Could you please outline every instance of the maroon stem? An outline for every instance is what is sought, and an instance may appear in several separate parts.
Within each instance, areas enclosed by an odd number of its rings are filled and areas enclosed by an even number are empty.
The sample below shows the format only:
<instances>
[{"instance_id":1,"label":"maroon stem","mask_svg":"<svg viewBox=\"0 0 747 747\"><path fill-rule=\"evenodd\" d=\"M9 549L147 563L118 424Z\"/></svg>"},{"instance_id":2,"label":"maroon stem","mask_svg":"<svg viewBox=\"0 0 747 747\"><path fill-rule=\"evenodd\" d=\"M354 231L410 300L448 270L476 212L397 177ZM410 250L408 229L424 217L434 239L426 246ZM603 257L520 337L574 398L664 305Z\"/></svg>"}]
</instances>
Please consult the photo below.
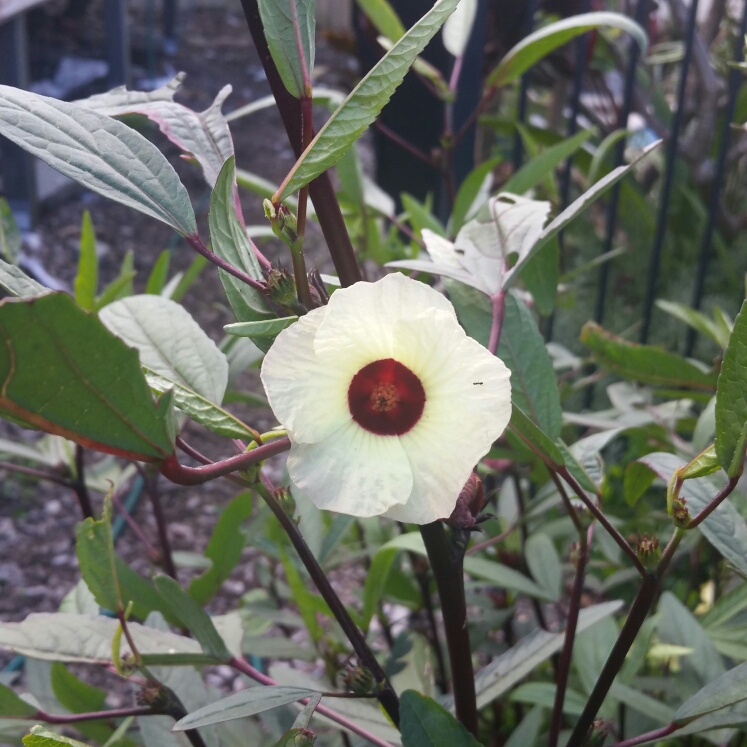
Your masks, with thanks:
<instances>
[{"instance_id":1,"label":"maroon stem","mask_svg":"<svg viewBox=\"0 0 747 747\"><path fill-rule=\"evenodd\" d=\"M73 488L72 482L66 478L33 468L27 467L4 461L0 461L0 469L4 469L20 473L39 479L47 480L56 484L69 488Z\"/></svg>"},{"instance_id":2,"label":"maroon stem","mask_svg":"<svg viewBox=\"0 0 747 747\"><path fill-rule=\"evenodd\" d=\"M240 280L246 284L263 293L267 291L266 285L235 267L209 249L202 241L198 234L185 237L189 244L200 254L217 266Z\"/></svg>"},{"instance_id":3,"label":"maroon stem","mask_svg":"<svg viewBox=\"0 0 747 747\"><path fill-rule=\"evenodd\" d=\"M168 537L167 524L163 511L158 483L159 473L145 476L145 484L156 522L161 550L161 560L166 573L174 579L178 579L175 565L173 560L171 544Z\"/></svg>"},{"instance_id":4,"label":"maroon stem","mask_svg":"<svg viewBox=\"0 0 747 747\"><path fill-rule=\"evenodd\" d=\"M438 169L437 165L434 161L433 157L421 150L387 126L378 120L374 121L374 127L384 135L405 150L434 169Z\"/></svg>"},{"instance_id":5,"label":"maroon stem","mask_svg":"<svg viewBox=\"0 0 747 747\"><path fill-rule=\"evenodd\" d=\"M112 503L130 528L146 549L152 562L157 562L159 554L155 547L151 543L141 528L122 504L118 493L114 492L111 497Z\"/></svg>"},{"instance_id":6,"label":"maroon stem","mask_svg":"<svg viewBox=\"0 0 747 747\"><path fill-rule=\"evenodd\" d=\"M505 307L505 291L500 291L491 297L492 312L491 327L488 345L488 351L495 355L498 348L503 323Z\"/></svg>"},{"instance_id":7,"label":"maroon stem","mask_svg":"<svg viewBox=\"0 0 747 747\"><path fill-rule=\"evenodd\" d=\"M459 130L455 135L453 139L453 144L455 148L473 125L481 113L482 113L489 103L497 90L497 88L490 88L485 91L481 100L478 105L472 113L462 125Z\"/></svg>"},{"instance_id":8,"label":"maroon stem","mask_svg":"<svg viewBox=\"0 0 747 747\"><path fill-rule=\"evenodd\" d=\"M354 733L362 737L378 747L393 747L390 743L376 736L334 711L324 706L320 705L316 709L317 713L326 717ZM234 668L263 685L274 686L278 684L276 681L254 668L244 660L240 658L234 658L229 663ZM308 698L298 701L304 705L308 703Z\"/></svg>"},{"instance_id":9,"label":"maroon stem","mask_svg":"<svg viewBox=\"0 0 747 747\"><path fill-rule=\"evenodd\" d=\"M310 194L315 206L316 213L342 286L348 286L363 279L328 172L325 172L310 183ZM269 50L259 12L257 0L242 0L242 5L252 38L258 53L292 148L297 159L303 151L301 104L284 86Z\"/></svg>"},{"instance_id":10,"label":"maroon stem","mask_svg":"<svg viewBox=\"0 0 747 747\"><path fill-rule=\"evenodd\" d=\"M105 719L124 718L132 716L163 715L163 711L158 710L148 707L134 707L126 708L105 710L101 711L61 715L48 713L42 710L38 711L30 718L52 724L59 725L74 724L78 722ZM12 716L4 716L4 718L15 718Z\"/></svg>"},{"instance_id":11,"label":"maroon stem","mask_svg":"<svg viewBox=\"0 0 747 747\"><path fill-rule=\"evenodd\" d=\"M726 485L722 489L688 524L687 529L692 529L696 527L706 519L733 491L742 475L730 478Z\"/></svg>"},{"instance_id":12,"label":"maroon stem","mask_svg":"<svg viewBox=\"0 0 747 747\"><path fill-rule=\"evenodd\" d=\"M651 731L623 741L615 743L612 747L633 747L651 741L655 741L668 736L683 727L671 723L668 725L656 730Z\"/></svg>"},{"instance_id":13,"label":"maroon stem","mask_svg":"<svg viewBox=\"0 0 747 747\"><path fill-rule=\"evenodd\" d=\"M290 449L291 445L289 438L284 437L276 439L264 445L227 459L201 467L192 468L181 465L178 461L174 453L161 463L160 470L163 475L172 482L181 485L197 485L244 469L263 460L281 453Z\"/></svg>"},{"instance_id":14,"label":"maroon stem","mask_svg":"<svg viewBox=\"0 0 747 747\"><path fill-rule=\"evenodd\" d=\"M84 449L80 444L76 444L75 451L75 459L76 475L72 485L77 497L84 518L93 518L94 516L92 505L85 481Z\"/></svg>"},{"instance_id":15,"label":"maroon stem","mask_svg":"<svg viewBox=\"0 0 747 747\"><path fill-rule=\"evenodd\" d=\"M630 545L620 533L610 522L597 505L589 498L581 487L565 466L556 471L569 485L590 511L599 521L633 563L636 568L644 578L648 573Z\"/></svg>"},{"instance_id":16,"label":"maroon stem","mask_svg":"<svg viewBox=\"0 0 747 747\"><path fill-rule=\"evenodd\" d=\"M590 526L585 537L583 533L579 534L580 552L570 599L563 649L558 666L555 697L552 713L548 743L548 747L557 747L562 722L563 706L570 670L573 648L576 632L584 583L585 573L589 555L589 548L594 529Z\"/></svg>"}]
</instances>

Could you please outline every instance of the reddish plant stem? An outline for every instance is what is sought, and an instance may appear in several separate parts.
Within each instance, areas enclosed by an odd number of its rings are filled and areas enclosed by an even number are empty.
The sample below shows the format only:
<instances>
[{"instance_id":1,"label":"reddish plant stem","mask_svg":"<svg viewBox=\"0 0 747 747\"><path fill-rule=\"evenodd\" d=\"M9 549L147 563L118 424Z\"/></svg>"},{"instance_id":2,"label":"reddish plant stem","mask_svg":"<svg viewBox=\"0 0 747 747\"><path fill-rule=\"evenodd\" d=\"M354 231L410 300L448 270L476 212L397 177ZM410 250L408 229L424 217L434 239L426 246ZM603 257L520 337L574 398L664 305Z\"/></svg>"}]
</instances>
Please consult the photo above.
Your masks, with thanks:
<instances>
[{"instance_id":1,"label":"reddish plant stem","mask_svg":"<svg viewBox=\"0 0 747 747\"><path fill-rule=\"evenodd\" d=\"M384 135L405 150L434 169L439 171L439 168L433 157L421 150L404 138L387 126L378 120L375 120L374 127Z\"/></svg>"},{"instance_id":2,"label":"reddish plant stem","mask_svg":"<svg viewBox=\"0 0 747 747\"><path fill-rule=\"evenodd\" d=\"M317 713L326 717L354 733L362 737L378 747L394 747L390 743L369 732L333 710L319 704L316 709ZM274 686L278 684L276 681L254 668L244 660L239 658L234 658L229 663L234 668L258 682L264 685L270 686ZM304 705L308 703L308 699L303 699L298 701Z\"/></svg>"},{"instance_id":3,"label":"reddish plant stem","mask_svg":"<svg viewBox=\"0 0 747 747\"><path fill-rule=\"evenodd\" d=\"M500 291L491 297L492 314L490 334L488 344L488 351L495 355L498 348L503 323L505 307L505 291Z\"/></svg>"},{"instance_id":4,"label":"reddish plant stem","mask_svg":"<svg viewBox=\"0 0 747 747\"><path fill-rule=\"evenodd\" d=\"M599 521L633 563L636 568L642 576L646 576L647 572L635 552L626 540L612 524L597 505L589 498L581 487L565 466L557 469L557 472L569 485L590 511Z\"/></svg>"},{"instance_id":5,"label":"reddish plant stem","mask_svg":"<svg viewBox=\"0 0 747 747\"><path fill-rule=\"evenodd\" d=\"M33 468L27 467L4 461L0 461L0 469L4 469L33 477L39 479L46 480L51 482L71 489L74 487L72 482L66 478Z\"/></svg>"},{"instance_id":6,"label":"reddish plant stem","mask_svg":"<svg viewBox=\"0 0 747 747\"><path fill-rule=\"evenodd\" d=\"M472 113L462 125L459 130L455 135L453 139L453 145L456 147L476 121L479 116L487 106L498 89L493 86L485 91L481 100L478 105Z\"/></svg>"},{"instance_id":7,"label":"reddish plant stem","mask_svg":"<svg viewBox=\"0 0 747 747\"><path fill-rule=\"evenodd\" d=\"M585 573L589 555L589 548L593 534L593 527L589 527L587 533L579 532L579 557L569 604L568 614L563 648L559 662L556 683L556 690L551 719L548 743L548 747L557 747L558 740L562 723L563 705L570 671L571 661L577 626L584 583Z\"/></svg>"},{"instance_id":8,"label":"reddish plant stem","mask_svg":"<svg viewBox=\"0 0 747 747\"><path fill-rule=\"evenodd\" d=\"M151 543L140 527L123 505L117 492L113 492L111 498L112 502L114 506L130 528L135 536L138 538L146 550L151 561L156 563L159 556L157 549Z\"/></svg>"},{"instance_id":9,"label":"reddish plant stem","mask_svg":"<svg viewBox=\"0 0 747 747\"><path fill-rule=\"evenodd\" d=\"M615 743L612 747L635 747L646 742L658 740L666 737L683 727L678 726L671 722L669 725L656 730L651 731L623 741Z\"/></svg>"},{"instance_id":10,"label":"reddish plant stem","mask_svg":"<svg viewBox=\"0 0 747 747\"><path fill-rule=\"evenodd\" d=\"M324 172L309 184L310 195L316 209L316 213L342 286L348 286L363 279L328 172ZM286 90L269 51L256 0L241 0L248 26L291 145L297 159L303 151L302 138L301 103Z\"/></svg>"},{"instance_id":11,"label":"reddish plant stem","mask_svg":"<svg viewBox=\"0 0 747 747\"><path fill-rule=\"evenodd\" d=\"M253 488L259 493L287 534L320 594L324 599L348 639L360 662L372 673L377 684L377 698L395 725L399 725L399 700L386 674L366 642L365 638L353 621L344 605L333 588L324 572L303 538L295 522L280 506L267 484L257 483Z\"/></svg>"},{"instance_id":12,"label":"reddish plant stem","mask_svg":"<svg viewBox=\"0 0 747 747\"><path fill-rule=\"evenodd\" d=\"M499 543L508 537L516 530L518 525L515 525L498 535L468 548L465 555L471 555Z\"/></svg>"},{"instance_id":13,"label":"reddish plant stem","mask_svg":"<svg viewBox=\"0 0 747 747\"><path fill-rule=\"evenodd\" d=\"M74 724L78 722L105 719L123 718L134 716L163 715L164 711L155 709L148 707L133 707L129 708L114 709L92 712L59 715L40 710L31 717L22 717L42 721L50 724L59 725ZM12 716L4 716L4 718L15 718Z\"/></svg>"},{"instance_id":14,"label":"reddish plant stem","mask_svg":"<svg viewBox=\"0 0 747 747\"><path fill-rule=\"evenodd\" d=\"M160 468L161 473L172 482L181 485L197 485L247 468L252 465L290 449L291 444L289 438L278 438L264 445L227 459L200 467L193 468L184 466L179 463L174 453L161 463Z\"/></svg>"},{"instance_id":15,"label":"reddish plant stem","mask_svg":"<svg viewBox=\"0 0 747 747\"><path fill-rule=\"evenodd\" d=\"M290 247L292 258L294 274L299 302L308 309L314 308L310 290L303 251L303 243L305 234L307 218L307 209L309 188L306 184L299 192L297 215L297 239ZM313 102L310 94L301 99L302 119L302 148L306 148L313 138Z\"/></svg>"},{"instance_id":16,"label":"reddish plant stem","mask_svg":"<svg viewBox=\"0 0 747 747\"><path fill-rule=\"evenodd\" d=\"M471 647L469 637L464 586L463 555L454 551L441 520L420 526L421 532L440 598L444 627L451 666L452 688L457 718L476 738L478 729L477 710Z\"/></svg>"},{"instance_id":17,"label":"reddish plant stem","mask_svg":"<svg viewBox=\"0 0 747 747\"><path fill-rule=\"evenodd\" d=\"M730 478L726 485L719 492L688 524L687 529L692 529L696 527L706 519L734 490L742 474L738 476Z\"/></svg>"},{"instance_id":18,"label":"reddish plant stem","mask_svg":"<svg viewBox=\"0 0 747 747\"><path fill-rule=\"evenodd\" d=\"M76 494L84 518L93 518L94 516L92 505L85 481L84 449L80 444L76 444L75 449L75 461L76 475L72 487Z\"/></svg>"},{"instance_id":19,"label":"reddish plant stem","mask_svg":"<svg viewBox=\"0 0 747 747\"><path fill-rule=\"evenodd\" d=\"M209 249L202 241L198 234L185 237L187 241L196 251L207 259L212 263L251 287L263 293L267 291L266 285L235 267Z\"/></svg>"}]
</instances>

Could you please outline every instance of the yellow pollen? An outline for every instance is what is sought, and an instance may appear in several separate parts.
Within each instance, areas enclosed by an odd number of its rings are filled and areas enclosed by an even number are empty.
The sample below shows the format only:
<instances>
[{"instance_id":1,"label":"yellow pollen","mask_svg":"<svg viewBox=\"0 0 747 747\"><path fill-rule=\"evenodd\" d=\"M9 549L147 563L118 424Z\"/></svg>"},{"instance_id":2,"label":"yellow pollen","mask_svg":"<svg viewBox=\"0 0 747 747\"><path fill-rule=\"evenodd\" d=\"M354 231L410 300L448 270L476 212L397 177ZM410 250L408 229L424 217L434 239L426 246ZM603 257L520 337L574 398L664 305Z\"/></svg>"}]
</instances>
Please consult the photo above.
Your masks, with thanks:
<instances>
[{"instance_id":1,"label":"yellow pollen","mask_svg":"<svg viewBox=\"0 0 747 747\"><path fill-rule=\"evenodd\" d=\"M399 402L399 398L396 386L392 384L381 382L374 388L370 396L371 408L376 412L388 412L395 408Z\"/></svg>"}]
</instances>

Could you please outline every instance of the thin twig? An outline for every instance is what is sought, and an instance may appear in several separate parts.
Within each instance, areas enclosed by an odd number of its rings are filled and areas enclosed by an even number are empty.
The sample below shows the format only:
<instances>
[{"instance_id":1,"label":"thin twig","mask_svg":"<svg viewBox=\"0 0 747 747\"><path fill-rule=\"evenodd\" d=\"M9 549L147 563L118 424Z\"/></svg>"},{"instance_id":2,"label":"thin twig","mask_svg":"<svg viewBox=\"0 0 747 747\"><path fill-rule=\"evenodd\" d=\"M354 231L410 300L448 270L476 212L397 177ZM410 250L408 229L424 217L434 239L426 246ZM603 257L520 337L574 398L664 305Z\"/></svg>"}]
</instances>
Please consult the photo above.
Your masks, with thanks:
<instances>
[{"instance_id":1,"label":"thin twig","mask_svg":"<svg viewBox=\"0 0 747 747\"><path fill-rule=\"evenodd\" d=\"M151 475L143 475L147 492L150 500L157 528L161 550L160 554L163 566L167 574L177 580L177 573L173 558L171 545L168 536L167 525L163 511L161 500L160 492L158 488L158 473L155 472Z\"/></svg>"},{"instance_id":2,"label":"thin twig","mask_svg":"<svg viewBox=\"0 0 747 747\"><path fill-rule=\"evenodd\" d=\"M65 487L70 488L74 487L73 482L63 477L40 470L15 464L11 462L4 461L0 461L0 469L4 469L33 477L39 479L46 480Z\"/></svg>"},{"instance_id":3,"label":"thin twig","mask_svg":"<svg viewBox=\"0 0 747 747\"><path fill-rule=\"evenodd\" d=\"M669 725L614 744L612 747L633 747L650 741L653 742L668 736L683 727L670 723Z\"/></svg>"},{"instance_id":4,"label":"thin twig","mask_svg":"<svg viewBox=\"0 0 747 747\"><path fill-rule=\"evenodd\" d=\"M122 517L135 535L144 546L150 558L154 563L159 556L159 552L152 544L141 528L122 503L118 492L113 492L111 496L112 503Z\"/></svg>"},{"instance_id":5,"label":"thin twig","mask_svg":"<svg viewBox=\"0 0 747 747\"><path fill-rule=\"evenodd\" d=\"M380 738L351 721L333 710L319 704L316 709L316 713L327 717L341 726L362 737L378 747L394 747L388 742ZM235 658L228 663L237 670L253 679L261 684L268 686L276 686L278 683L274 680L253 667L243 659ZM298 701L303 704L307 704L309 698Z\"/></svg>"},{"instance_id":6,"label":"thin twig","mask_svg":"<svg viewBox=\"0 0 747 747\"><path fill-rule=\"evenodd\" d=\"M21 718L42 721L46 723L58 725L74 724L79 722L103 719L107 719L124 718L134 716L163 715L164 711L147 707L132 707L128 708L112 709L93 712L66 714L52 714L42 710L37 711L33 716L13 717L15 716L3 716L3 718Z\"/></svg>"},{"instance_id":7,"label":"thin twig","mask_svg":"<svg viewBox=\"0 0 747 747\"><path fill-rule=\"evenodd\" d=\"M409 153L436 170L440 170L433 157L421 150L384 124L377 119L374 123L374 127L384 135Z\"/></svg>"},{"instance_id":8,"label":"thin twig","mask_svg":"<svg viewBox=\"0 0 747 747\"><path fill-rule=\"evenodd\" d=\"M244 272L235 267L212 251L204 244L199 236L195 235L185 237L187 241L196 251L207 259L212 263L251 287L263 293L267 293L267 286Z\"/></svg>"},{"instance_id":9,"label":"thin twig","mask_svg":"<svg viewBox=\"0 0 747 747\"><path fill-rule=\"evenodd\" d=\"M477 553L502 541L512 534L517 529L518 525L517 524L498 535L468 548L465 554L470 555Z\"/></svg>"},{"instance_id":10,"label":"thin twig","mask_svg":"<svg viewBox=\"0 0 747 747\"><path fill-rule=\"evenodd\" d=\"M741 475L730 478L726 485L719 492L688 524L687 529L692 529L696 527L701 523L732 493L740 479Z\"/></svg>"}]
</instances>

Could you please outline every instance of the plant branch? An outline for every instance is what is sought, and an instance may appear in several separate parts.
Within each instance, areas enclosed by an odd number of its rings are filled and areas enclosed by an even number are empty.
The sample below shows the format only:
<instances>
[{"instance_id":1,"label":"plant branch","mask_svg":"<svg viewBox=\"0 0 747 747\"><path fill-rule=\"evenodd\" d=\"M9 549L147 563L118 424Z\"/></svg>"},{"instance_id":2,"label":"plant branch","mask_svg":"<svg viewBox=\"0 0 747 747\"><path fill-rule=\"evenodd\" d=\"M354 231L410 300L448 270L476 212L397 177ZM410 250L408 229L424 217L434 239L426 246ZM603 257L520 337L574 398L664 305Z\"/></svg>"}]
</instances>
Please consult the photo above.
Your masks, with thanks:
<instances>
[{"instance_id":1,"label":"plant branch","mask_svg":"<svg viewBox=\"0 0 747 747\"><path fill-rule=\"evenodd\" d=\"M73 483L69 480L63 477L56 475L37 469L14 464L15 463L4 461L0 461L0 469L4 469L33 477L39 479L46 480L59 485L69 488L74 488Z\"/></svg>"},{"instance_id":2,"label":"plant branch","mask_svg":"<svg viewBox=\"0 0 747 747\"><path fill-rule=\"evenodd\" d=\"M362 737L378 747L394 747L390 743L376 736L333 710L319 704L316 709L316 713L325 716L338 724L344 728ZM239 658L235 658L229 661L229 664L242 673L253 679L261 684L268 686L275 686L279 683L256 669L243 659ZM304 705L308 703L308 699L303 699L298 701Z\"/></svg>"},{"instance_id":3,"label":"plant branch","mask_svg":"<svg viewBox=\"0 0 747 747\"><path fill-rule=\"evenodd\" d=\"M565 466L557 469L557 472L569 485L590 511L599 521L633 563L636 568L642 576L646 576L647 572L643 565L630 545L615 527L611 523L597 505L589 498L581 487Z\"/></svg>"},{"instance_id":4,"label":"plant branch","mask_svg":"<svg viewBox=\"0 0 747 747\"><path fill-rule=\"evenodd\" d=\"M682 727L672 723L666 726L614 744L610 747L633 747L651 741L657 741L670 735Z\"/></svg>"},{"instance_id":5,"label":"plant branch","mask_svg":"<svg viewBox=\"0 0 747 747\"><path fill-rule=\"evenodd\" d=\"M719 492L690 522L687 527L688 530L696 527L706 519L734 490L741 476L741 475L730 478L726 485Z\"/></svg>"},{"instance_id":6,"label":"plant branch","mask_svg":"<svg viewBox=\"0 0 747 747\"><path fill-rule=\"evenodd\" d=\"M121 502L119 493L115 491L111 496L112 503L134 534L139 540L147 551L149 558L152 562L156 562L159 556L159 552L152 544L141 528Z\"/></svg>"},{"instance_id":7,"label":"plant branch","mask_svg":"<svg viewBox=\"0 0 747 747\"><path fill-rule=\"evenodd\" d=\"M518 524L513 526L496 536L467 548L465 555L471 555L477 553L502 541L512 534L517 529Z\"/></svg>"},{"instance_id":8,"label":"plant branch","mask_svg":"<svg viewBox=\"0 0 747 747\"><path fill-rule=\"evenodd\" d=\"M440 170L433 157L421 150L387 126L378 120L374 120L374 126L377 130L405 150L435 170Z\"/></svg>"},{"instance_id":9,"label":"plant branch","mask_svg":"<svg viewBox=\"0 0 747 747\"><path fill-rule=\"evenodd\" d=\"M74 724L79 722L104 719L124 718L134 716L163 715L165 711L148 707L133 707L129 708L113 709L93 712L66 714L52 714L42 710L37 711L30 719L37 720L52 724L59 725ZM12 716L4 716L4 718L15 718Z\"/></svg>"},{"instance_id":10,"label":"plant branch","mask_svg":"<svg viewBox=\"0 0 747 747\"><path fill-rule=\"evenodd\" d=\"M562 721L563 707L569 675L583 589L585 573L589 555L589 548L593 534L593 527L589 527L586 535L582 530L579 534L579 556L570 599L563 648L558 666L556 682L556 690L552 713L548 743L548 747L557 747Z\"/></svg>"},{"instance_id":11,"label":"plant branch","mask_svg":"<svg viewBox=\"0 0 747 747\"><path fill-rule=\"evenodd\" d=\"M84 449L80 444L76 444L75 449L75 462L76 474L73 482L72 487L76 494L84 518L94 518L93 510L90 498L85 481Z\"/></svg>"},{"instance_id":12,"label":"plant branch","mask_svg":"<svg viewBox=\"0 0 747 747\"><path fill-rule=\"evenodd\" d=\"M488 347L489 352L495 355L498 348L503 323L505 307L505 291L500 291L491 297L492 314L491 321L491 326Z\"/></svg>"},{"instance_id":13,"label":"plant branch","mask_svg":"<svg viewBox=\"0 0 747 747\"><path fill-rule=\"evenodd\" d=\"M161 550L160 554L163 566L167 574L177 580L177 574L173 559L170 541L168 537L167 526L161 502L160 492L158 488L158 480L159 474L156 472L150 475L143 475L147 492L150 500L157 528Z\"/></svg>"},{"instance_id":14,"label":"plant branch","mask_svg":"<svg viewBox=\"0 0 747 747\"><path fill-rule=\"evenodd\" d=\"M378 686L377 697L395 725L399 724L399 700L386 674L366 642L365 638L351 618L347 610L332 587L327 577L302 536L295 522L283 509L265 484L255 483L254 488L264 500L288 535L295 549L320 593L332 612L352 646L360 662L371 671Z\"/></svg>"},{"instance_id":15,"label":"plant branch","mask_svg":"<svg viewBox=\"0 0 747 747\"><path fill-rule=\"evenodd\" d=\"M451 668L452 686L457 718L476 738L478 729L477 710L471 647L468 632L463 570L463 554L454 551L441 520L420 526L421 533L439 593Z\"/></svg>"},{"instance_id":16,"label":"plant branch","mask_svg":"<svg viewBox=\"0 0 747 747\"><path fill-rule=\"evenodd\" d=\"M247 468L252 465L290 449L291 444L289 438L278 438L264 445L221 461L194 468L184 466L179 463L174 453L161 463L160 468L161 473L172 482L181 485L197 485Z\"/></svg>"},{"instance_id":17,"label":"plant branch","mask_svg":"<svg viewBox=\"0 0 747 747\"><path fill-rule=\"evenodd\" d=\"M212 263L251 287L259 291L263 294L267 292L267 287L264 283L259 281L235 267L209 249L202 241L199 235L196 234L185 237L187 241L196 251L207 259Z\"/></svg>"},{"instance_id":18,"label":"plant branch","mask_svg":"<svg viewBox=\"0 0 747 747\"><path fill-rule=\"evenodd\" d=\"M316 209L317 218L321 227L342 286L348 286L363 279L361 273L328 172L324 172L309 184L310 195ZM303 153L302 142L301 103L287 91L284 85L269 51L256 0L241 0L248 26L272 93L274 97L285 129L296 159Z\"/></svg>"}]
</instances>

